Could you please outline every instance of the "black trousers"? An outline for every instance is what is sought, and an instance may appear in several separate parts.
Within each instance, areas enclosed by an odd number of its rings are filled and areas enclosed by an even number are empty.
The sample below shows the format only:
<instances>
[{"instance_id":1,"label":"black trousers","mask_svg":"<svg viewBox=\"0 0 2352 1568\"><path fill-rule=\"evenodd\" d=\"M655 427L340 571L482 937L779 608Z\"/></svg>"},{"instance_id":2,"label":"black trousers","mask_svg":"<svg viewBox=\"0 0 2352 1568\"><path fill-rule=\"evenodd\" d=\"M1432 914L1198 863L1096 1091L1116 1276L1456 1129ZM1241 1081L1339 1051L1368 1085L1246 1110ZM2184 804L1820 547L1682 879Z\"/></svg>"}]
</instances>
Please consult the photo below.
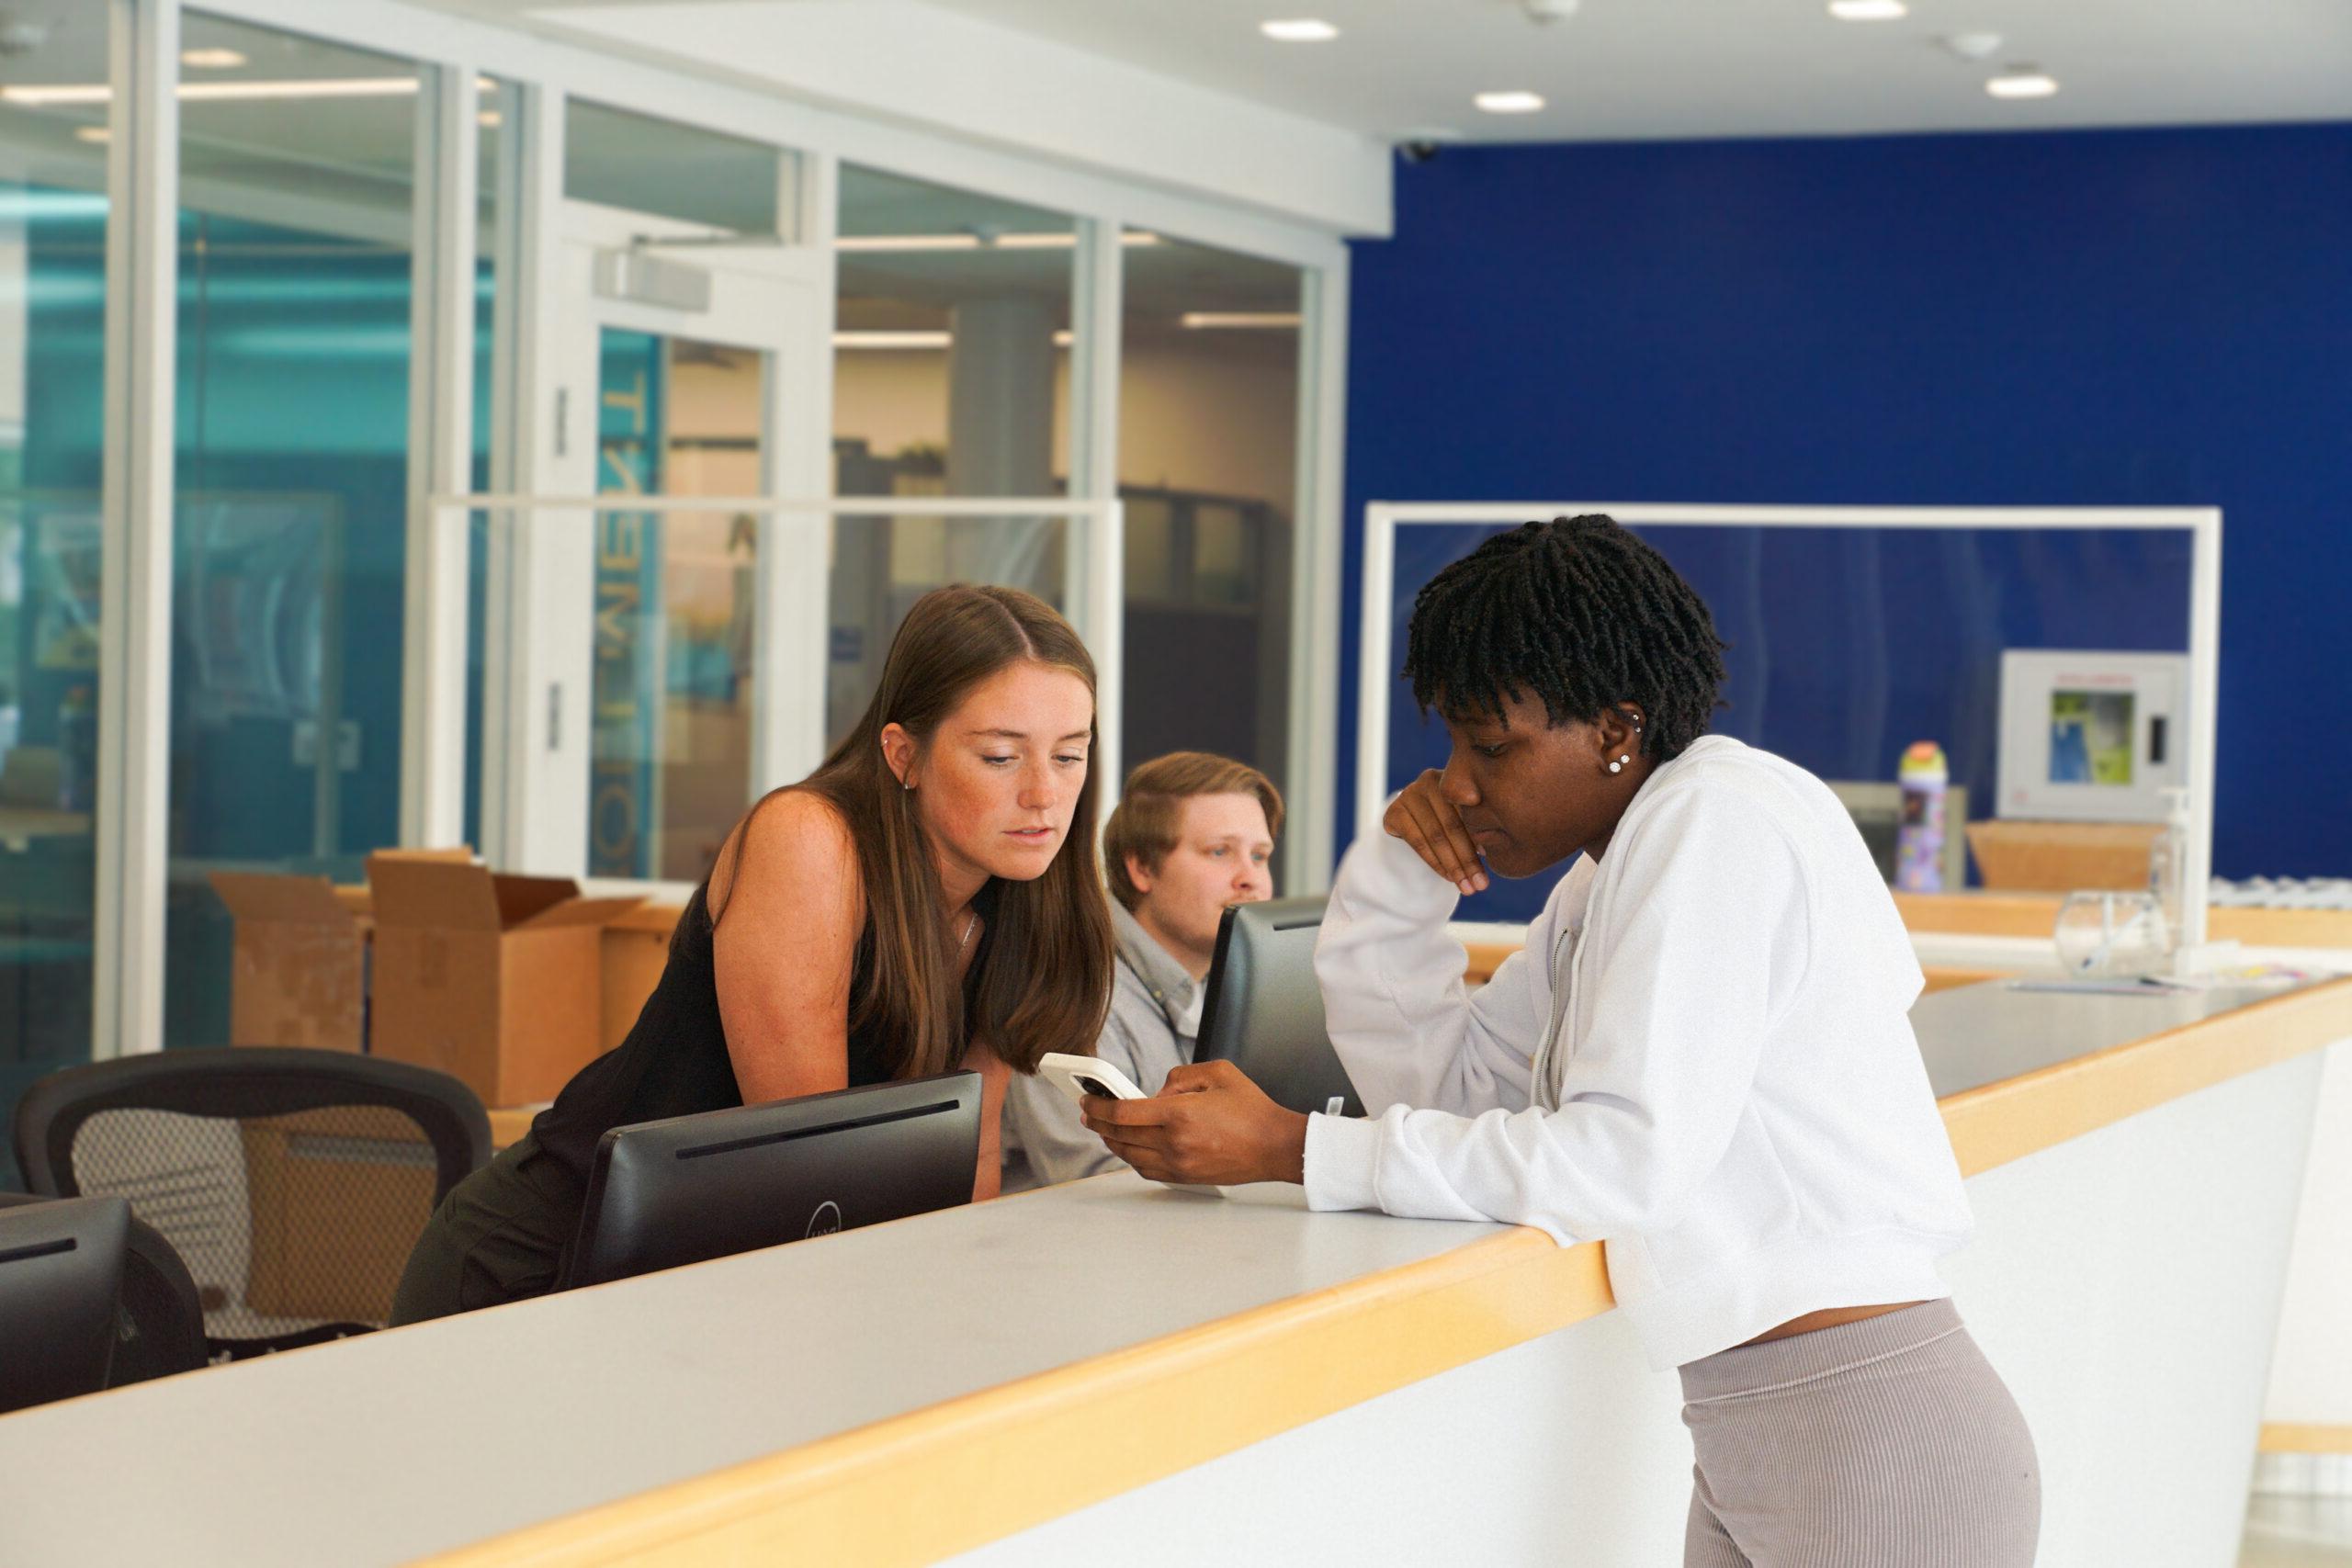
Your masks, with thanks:
<instances>
[{"instance_id":1,"label":"black trousers","mask_svg":"<svg viewBox=\"0 0 2352 1568\"><path fill-rule=\"evenodd\" d=\"M584 1193L576 1177L527 1134L448 1192L422 1232L395 1293L391 1321L396 1326L536 1296L554 1290L581 1218Z\"/></svg>"}]
</instances>

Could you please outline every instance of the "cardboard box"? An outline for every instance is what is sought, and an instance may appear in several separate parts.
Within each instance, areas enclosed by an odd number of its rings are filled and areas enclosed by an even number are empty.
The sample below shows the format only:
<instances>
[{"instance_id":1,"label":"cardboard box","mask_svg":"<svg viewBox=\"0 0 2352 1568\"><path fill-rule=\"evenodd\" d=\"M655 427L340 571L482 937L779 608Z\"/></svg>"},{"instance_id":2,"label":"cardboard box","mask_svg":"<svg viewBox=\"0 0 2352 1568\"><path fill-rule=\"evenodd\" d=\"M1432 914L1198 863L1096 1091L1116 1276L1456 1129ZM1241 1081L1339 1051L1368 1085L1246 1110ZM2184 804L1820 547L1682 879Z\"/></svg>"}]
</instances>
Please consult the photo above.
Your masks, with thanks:
<instances>
[{"instance_id":1,"label":"cardboard box","mask_svg":"<svg viewBox=\"0 0 2352 1568\"><path fill-rule=\"evenodd\" d=\"M322 877L215 871L209 879L235 920L232 962L230 1043L237 1045L296 1046L356 1052L366 1048L367 935L365 888L355 902Z\"/></svg>"},{"instance_id":2,"label":"cardboard box","mask_svg":"<svg viewBox=\"0 0 2352 1568\"><path fill-rule=\"evenodd\" d=\"M610 1050L625 1040L666 967L669 951L684 906L678 903L650 900L618 916L605 927L601 948L602 975L601 1049Z\"/></svg>"},{"instance_id":3,"label":"cardboard box","mask_svg":"<svg viewBox=\"0 0 2352 1568\"><path fill-rule=\"evenodd\" d=\"M415 1122L399 1111L379 1105L328 1108L241 1123L252 1225L246 1305L266 1315L381 1324L389 1318L393 1295L409 1256L434 1206L437 1172L435 1151Z\"/></svg>"},{"instance_id":4,"label":"cardboard box","mask_svg":"<svg viewBox=\"0 0 2352 1568\"><path fill-rule=\"evenodd\" d=\"M494 874L479 864L379 854L368 862L376 923L371 1035L373 1054L445 1071L467 1083L488 1106L550 1100L577 1069L600 1053L602 1032L601 943L605 924L642 901L636 897L584 899L572 880Z\"/></svg>"},{"instance_id":5,"label":"cardboard box","mask_svg":"<svg viewBox=\"0 0 2352 1568\"><path fill-rule=\"evenodd\" d=\"M2162 829L2159 824L2130 823L1988 820L1968 824L1967 838L1985 889L2067 893L2077 890L2145 891L2148 886L2150 846Z\"/></svg>"}]
</instances>

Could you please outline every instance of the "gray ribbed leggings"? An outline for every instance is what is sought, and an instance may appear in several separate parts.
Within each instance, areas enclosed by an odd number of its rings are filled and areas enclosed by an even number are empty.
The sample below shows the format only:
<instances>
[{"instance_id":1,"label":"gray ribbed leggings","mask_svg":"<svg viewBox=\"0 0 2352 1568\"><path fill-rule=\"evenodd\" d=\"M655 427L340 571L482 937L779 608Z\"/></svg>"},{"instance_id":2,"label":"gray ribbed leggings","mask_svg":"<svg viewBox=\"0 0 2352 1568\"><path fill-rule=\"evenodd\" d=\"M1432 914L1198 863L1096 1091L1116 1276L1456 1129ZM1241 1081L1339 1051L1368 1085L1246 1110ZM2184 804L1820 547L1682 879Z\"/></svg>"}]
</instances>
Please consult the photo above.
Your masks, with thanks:
<instances>
[{"instance_id":1,"label":"gray ribbed leggings","mask_svg":"<svg viewBox=\"0 0 2352 1568\"><path fill-rule=\"evenodd\" d=\"M1684 1558L1686 1568L2023 1568L2033 1562L2040 1517L2040 1473L2030 1434L2005 1384L1969 1336L1951 1301L1937 1301L1854 1323L1722 1352L1681 1368L1685 1423L1692 1434L1696 1461Z\"/></svg>"}]
</instances>

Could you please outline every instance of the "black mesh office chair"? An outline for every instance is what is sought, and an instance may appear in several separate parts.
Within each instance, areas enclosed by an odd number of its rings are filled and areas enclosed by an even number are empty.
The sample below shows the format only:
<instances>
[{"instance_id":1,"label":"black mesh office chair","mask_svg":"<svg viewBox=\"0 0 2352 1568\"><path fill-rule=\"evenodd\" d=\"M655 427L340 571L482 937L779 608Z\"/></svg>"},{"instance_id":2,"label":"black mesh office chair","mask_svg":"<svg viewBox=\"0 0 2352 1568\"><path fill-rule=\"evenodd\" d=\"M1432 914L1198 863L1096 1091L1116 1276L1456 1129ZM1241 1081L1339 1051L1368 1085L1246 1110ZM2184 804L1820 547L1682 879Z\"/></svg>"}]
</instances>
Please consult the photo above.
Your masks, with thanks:
<instances>
[{"instance_id":1,"label":"black mesh office chair","mask_svg":"<svg viewBox=\"0 0 2352 1568\"><path fill-rule=\"evenodd\" d=\"M0 1413L97 1391L106 1386L110 1365L129 1216L127 1206L120 1199L90 1199L68 1202L38 1202L0 1211Z\"/></svg>"},{"instance_id":2,"label":"black mesh office chair","mask_svg":"<svg viewBox=\"0 0 2352 1568\"><path fill-rule=\"evenodd\" d=\"M195 1282L171 1244L157 1231L135 1218L129 1219L111 1365L104 1385L109 1388L201 1368L208 1360L203 1315ZM0 1224L6 1223L9 1209L76 1201L123 1201L119 1200L65 1200L0 1191Z\"/></svg>"},{"instance_id":3,"label":"black mesh office chair","mask_svg":"<svg viewBox=\"0 0 2352 1568\"><path fill-rule=\"evenodd\" d=\"M455 1078L422 1067L343 1053L283 1047L172 1050L68 1068L34 1083L17 1107L16 1154L28 1186L43 1195L120 1195L175 1248L198 1288L209 1354L231 1359L310 1344L383 1326L409 1250L441 1197L490 1156L489 1120L478 1098Z\"/></svg>"}]
</instances>

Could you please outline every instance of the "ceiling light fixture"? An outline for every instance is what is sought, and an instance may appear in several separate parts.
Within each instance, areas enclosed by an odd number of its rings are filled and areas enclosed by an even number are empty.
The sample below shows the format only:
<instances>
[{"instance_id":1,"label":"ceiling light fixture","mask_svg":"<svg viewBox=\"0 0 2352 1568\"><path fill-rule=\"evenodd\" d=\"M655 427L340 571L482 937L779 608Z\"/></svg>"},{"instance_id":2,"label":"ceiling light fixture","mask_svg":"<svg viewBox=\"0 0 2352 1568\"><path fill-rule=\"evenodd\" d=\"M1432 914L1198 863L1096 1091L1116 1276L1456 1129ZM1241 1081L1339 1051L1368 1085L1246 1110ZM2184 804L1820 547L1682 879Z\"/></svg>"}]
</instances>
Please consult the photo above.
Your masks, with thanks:
<instances>
[{"instance_id":1,"label":"ceiling light fixture","mask_svg":"<svg viewBox=\"0 0 2352 1568\"><path fill-rule=\"evenodd\" d=\"M1907 14L1907 6L1903 0L1828 0L1827 9L1831 17L1841 21L1859 22L1894 20L1904 18Z\"/></svg>"},{"instance_id":2,"label":"ceiling light fixture","mask_svg":"<svg viewBox=\"0 0 2352 1568\"><path fill-rule=\"evenodd\" d=\"M107 144L110 139L109 128L102 126L81 126L73 132L75 138L83 141L96 144Z\"/></svg>"},{"instance_id":3,"label":"ceiling light fixture","mask_svg":"<svg viewBox=\"0 0 2352 1568\"><path fill-rule=\"evenodd\" d=\"M1522 90L1478 92L1474 97L1474 104L1481 111L1492 114L1522 114L1537 112L1544 107L1546 101L1537 93Z\"/></svg>"},{"instance_id":4,"label":"ceiling light fixture","mask_svg":"<svg viewBox=\"0 0 2352 1568\"><path fill-rule=\"evenodd\" d=\"M503 124L503 115L497 108L484 108L478 113L478 123L484 128L495 128Z\"/></svg>"},{"instance_id":5,"label":"ceiling light fixture","mask_svg":"<svg viewBox=\"0 0 2352 1568\"><path fill-rule=\"evenodd\" d=\"M1295 330L1302 324L1302 316L1296 312L1236 312L1196 311L1182 313L1179 322L1183 328L1193 330Z\"/></svg>"},{"instance_id":6,"label":"ceiling light fixture","mask_svg":"<svg viewBox=\"0 0 2352 1568\"><path fill-rule=\"evenodd\" d=\"M888 254L895 253L913 254L995 250L1061 250L1074 248L1078 236L1066 232L998 233L985 238L975 232L906 234L845 235L836 238L836 249L844 253ZM1151 246L1164 243L1158 234L1142 231L1123 231L1120 242L1126 246Z\"/></svg>"},{"instance_id":7,"label":"ceiling light fixture","mask_svg":"<svg viewBox=\"0 0 2352 1568\"><path fill-rule=\"evenodd\" d=\"M2031 64L2011 65L1986 82L1984 90L1993 97L2007 100L2021 100L2051 97L2059 91L2059 84L2054 78Z\"/></svg>"},{"instance_id":8,"label":"ceiling light fixture","mask_svg":"<svg viewBox=\"0 0 2352 1568\"><path fill-rule=\"evenodd\" d=\"M182 51L180 58L182 65L201 69L236 69L248 63L248 57L236 50L220 47L190 48Z\"/></svg>"},{"instance_id":9,"label":"ceiling light fixture","mask_svg":"<svg viewBox=\"0 0 2352 1568\"><path fill-rule=\"evenodd\" d=\"M414 96L420 89L417 77L329 78L181 83L175 96L183 102L357 98ZM110 102L111 87L103 84L0 85L0 101L26 107L96 105Z\"/></svg>"},{"instance_id":10,"label":"ceiling light fixture","mask_svg":"<svg viewBox=\"0 0 2352 1568\"><path fill-rule=\"evenodd\" d=\"M843 330L833 333L833 344L837 349L903 351L915 350L944 350L952 346L953 333L945 330Z\"/></svg>"},{"instance_id":11,"label":"ceiling light fixture","mask_svg":"<svg viewBox=\"0 0 2352 1568\"><path fill-rule=\"evenodd\" d=\"M1317 18L1270 19L1261 24L1260 30L1266 37L1276 41L1295 43L1329 41L1339 37L1339 28L1329 22Z\"/></svg>"}]
</instances>

